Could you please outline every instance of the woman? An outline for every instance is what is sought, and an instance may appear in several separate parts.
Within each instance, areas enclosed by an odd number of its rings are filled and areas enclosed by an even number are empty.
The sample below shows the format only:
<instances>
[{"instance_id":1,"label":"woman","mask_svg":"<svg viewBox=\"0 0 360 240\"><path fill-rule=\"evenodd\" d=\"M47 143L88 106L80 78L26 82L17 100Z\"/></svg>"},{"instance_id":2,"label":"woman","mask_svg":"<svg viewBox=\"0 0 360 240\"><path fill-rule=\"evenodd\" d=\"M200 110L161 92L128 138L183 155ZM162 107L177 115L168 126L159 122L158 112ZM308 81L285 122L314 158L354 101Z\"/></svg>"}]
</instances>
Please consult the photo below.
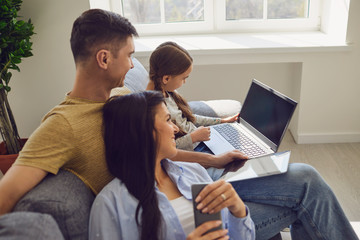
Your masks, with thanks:
<instances>
[{"instance_id":1,"label":"woman","mask_svg":"<svg viewBox=\"0 0 360 240\"><path fill-rule=\"evenodd\" d=\"M105 105L103 110L106 159L109 170L116 178L106 186L96 198L91 211L90 222L90 239L230 239L255 239L255 229L248 210L233 188L231 184L221 181L210 184L201 191L197 198L197 208L205 213L210 213L222 211L223 224L228 228L207 233L207 231L222 224L218 221L209 221L194 230L194 223L190 189L192 184L212 181L205 169L196 163L174 162L166 159L177 155L175 139L175 134L178 130L177 126L173 124L161 93L151 91L111 98Z\"/></svg>"},{"instance_id":2,"label":"woman","mask_svg":"<svg viewBox=\"0 0 360 240\"><path fill-rule=\"evenodd\" d=\"M261 178L232 182L236 191L252 210L252 217L256 225L256 239L268 239L272 237L285 227L291 225L291 234L293 239L358 239L339 203L335 195L329 186L315 169L307 164L291 163L286 174L282 174ZM150 81L147 89L153 89L163 92L169 109L178 126L188 126L183 128L188 136L199 122L191 120L191 114L186 114L187 102L175 101L179 95L174 91L184 84L192 69L192 59L187 51L175 43L171 42L165 42L156 48L150 58ZM207 170L213 180L217 180L223 173L223 169L209 168ZM189 146L199 152L210 152L205 143L200 143L195 148L190 141ZM208 136L204 128L201 132Z\"/></svg>"}]
</instances>

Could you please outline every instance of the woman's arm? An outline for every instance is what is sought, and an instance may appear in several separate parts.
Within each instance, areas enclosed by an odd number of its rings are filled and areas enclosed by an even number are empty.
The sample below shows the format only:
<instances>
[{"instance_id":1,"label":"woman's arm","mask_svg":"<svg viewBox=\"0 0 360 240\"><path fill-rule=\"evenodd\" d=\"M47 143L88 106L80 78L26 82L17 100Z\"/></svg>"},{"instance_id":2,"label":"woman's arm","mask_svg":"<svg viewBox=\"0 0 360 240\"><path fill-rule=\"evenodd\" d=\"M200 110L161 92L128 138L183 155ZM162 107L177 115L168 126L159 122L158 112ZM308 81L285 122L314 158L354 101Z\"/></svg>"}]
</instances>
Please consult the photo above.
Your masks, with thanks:
<instances>
[{"instance_id":1,"label":"woman's arm","mask_svg":"<svg viewBox=\"0 0 360 240\"><path fill-rule=\"evenodd\" d=\"M176 147L179 149L190 151L192 151L194 148L193 141L191 135L189 133L185 135L176 139Z\"/></svg>"},{"instance_id":2,"label":"woman's arm","mask_svg":"<svg viewBox=\"0 0 360 240\"><path fill-rule=\"evenodd\" d=\"M229 222L228 223L229 232L231 239L241 240L239 239L255 239L255 229L253 221L251 220L249 211L230 183L224 181L224 180L220 180L215 182L204 187L195 200L197 204L196 208L205 213L209 213L210 214L218 212L225 208L229 209L229 212L223 211L225 222Z\"/></svg>"},{"instance_id":3,"label":"woman's arm","mask_svg":"<svg viewBox=\"0 0 360 240\"><path fill-rule=\"evenodd\" d=\"M250 215L249 209L246 206L247 212L247 216L243 218L238 218L233 215L228 211L227 212L227 217L229 233L230 237L235 240L238 239L247 239L251 240L255 239L255 232L256 232L254 223Z\"/></svg>"},{"instance_id":4,"label":"woman's arm","mask_svg":"<svg viewBox=\"0 0 360 240\"><path fill-rule=\"evenodd\" d=\"M191 162L195 162L200 164L204 167L207 168L209 167L222 168L227 164L233 161L239 160L243 160L248 159L245 155L238 150L234 150L223 154L218 155L214 155L206 153L190 151L180 150L178 149L177 155L175 157L171 158L171 160L176 161Z\"/></svg>"}]
</instances>

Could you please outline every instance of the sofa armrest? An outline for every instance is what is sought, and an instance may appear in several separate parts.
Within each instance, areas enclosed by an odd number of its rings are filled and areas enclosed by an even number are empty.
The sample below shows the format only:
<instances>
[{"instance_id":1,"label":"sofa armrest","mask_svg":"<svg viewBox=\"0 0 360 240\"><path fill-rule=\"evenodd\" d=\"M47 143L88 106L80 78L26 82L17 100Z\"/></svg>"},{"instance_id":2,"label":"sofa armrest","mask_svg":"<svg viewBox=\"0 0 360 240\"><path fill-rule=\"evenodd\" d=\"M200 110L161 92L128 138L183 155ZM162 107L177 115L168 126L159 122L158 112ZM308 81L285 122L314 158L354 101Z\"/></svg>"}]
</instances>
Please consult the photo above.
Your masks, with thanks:
<instances>
[{"instance_id":1,"label":"sofa armrest","mask_svg":"<svg viewBox=\"0 0 360 240\"><path fill-rule=\"evenodd\" d=\"M232 116L240 112L241 107L241 103L239 101L233 100L211 100L207 101L191 101L188 103L194 114L195 114L212 117L218 117L222 118Z\"/></svg>"},{"instance_id":2,"label":"sofa armrest","mask_svg":"<svg viewBox=\"0 0 360 240\"><path fill-rule=\"evenodd\" d=\"M88 226L90 210L94 199L94 195L86 185L75 175L65 170L60 170L57 175L49 174L44 180L28 193L18 202L13 211L17 212L21 211L43 213L51 215L57 223L65 239L88 239Z\"/></svg>"}]
</instances>

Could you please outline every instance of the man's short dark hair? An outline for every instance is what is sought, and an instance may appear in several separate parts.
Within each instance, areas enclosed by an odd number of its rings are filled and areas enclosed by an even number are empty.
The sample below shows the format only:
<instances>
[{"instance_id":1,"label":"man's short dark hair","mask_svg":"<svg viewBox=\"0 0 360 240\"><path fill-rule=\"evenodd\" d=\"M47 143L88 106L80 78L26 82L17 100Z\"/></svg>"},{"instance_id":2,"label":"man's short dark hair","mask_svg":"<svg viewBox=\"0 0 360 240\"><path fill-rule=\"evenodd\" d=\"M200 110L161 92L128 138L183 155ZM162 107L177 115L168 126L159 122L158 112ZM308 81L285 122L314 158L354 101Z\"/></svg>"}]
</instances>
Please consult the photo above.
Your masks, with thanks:
<instances>
[{"instance_id":1,"label":"man's short dark hair","mask_svg":"<svg viewBox=\"0 0 360 240\"><path fill-rule=\"evenodd\" d=\"M74 22L70 40L71 44L71 47L75 61L76 62L86 59L92 55L95 48L101 46L108 45L111 49L108 50L113 51L117 49L120 42L125 42L129 36L138 36L137 32L133 25L125 18L115 13L109 11L98 9L91 9L86 11L79 17Z\"/></svg>"}]
</instances>

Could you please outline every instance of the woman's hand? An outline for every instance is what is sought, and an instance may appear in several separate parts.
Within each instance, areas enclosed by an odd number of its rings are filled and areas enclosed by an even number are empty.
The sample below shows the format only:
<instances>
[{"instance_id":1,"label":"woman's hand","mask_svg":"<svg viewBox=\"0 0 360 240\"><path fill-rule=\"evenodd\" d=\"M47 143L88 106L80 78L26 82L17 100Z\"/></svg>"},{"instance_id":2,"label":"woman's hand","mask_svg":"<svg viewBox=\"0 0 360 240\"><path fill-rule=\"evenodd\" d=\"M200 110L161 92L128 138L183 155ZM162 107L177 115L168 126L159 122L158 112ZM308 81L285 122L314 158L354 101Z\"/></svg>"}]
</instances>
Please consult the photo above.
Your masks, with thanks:
<instances>
[{"instance_id":1,"label":"woman's hand","mask_svg":"<svg viewBox=\"0 0 360 240\"><path fill-rule=\"evenodd\" d=\"M197 129L190 133L191 138L193 143L197 142L206 141L210 140L210 129L209 127L205 127L201 126L197 128Z\"/></svg>"},{"instance_id":2,"label":"woman's hand","mask_svg":"<svg viewBox=\"0 0 360 240\"><path fill-rule=\"evenodd\" d=\"M221 221L209 221L202 224L189 234L186 240L204 240L211 239L209 240L216 239L225 240L229 239L229 236L227 235L228 231L227 229L222 229L210 232L206 234L205 233L211 229L218 227L221 223Z\"/></svg>"},{"instance_id":3,"label":"woman's hand","mask_svg":"<svg viewBox=\"0 0 360 240\"><path fill-rule=\"evenodd\" d=\"M229 123L237 121L238 119L239 114L236 114L236 115L228 117L221 119L221 123Z\"/></svg>"},{"instance_id":4,"label":"woman's hand","mask_svg":"<svg viewBox=\"0 0 360 240\"><path fill-rule=\"evenodd\" d=\"M200 210L204 213L208 213L210 214L218 212L226 206L229 210L235 217L242 218L246 216L246 209L244 204L230 183L226 182L223 180L219 180L215 182L206 186L203 189L195 199L197 206L196 208Z\"/></svg>"},{"instance_id":5,"label":"woman's hand","mask_svg":"<svg viewBox=\"0 0 360 240\"><path fill-rule=\"evenodd\" d=\"M241 160L241 161L245 160L249 159L248 158L245 154L238 150L233 150L222 154L216 155L212 155L209 157L213 158L203 165L207 165L205 166L208 167L223 168L228 164L234 161Z\"/></svg>"}]
</instances>

